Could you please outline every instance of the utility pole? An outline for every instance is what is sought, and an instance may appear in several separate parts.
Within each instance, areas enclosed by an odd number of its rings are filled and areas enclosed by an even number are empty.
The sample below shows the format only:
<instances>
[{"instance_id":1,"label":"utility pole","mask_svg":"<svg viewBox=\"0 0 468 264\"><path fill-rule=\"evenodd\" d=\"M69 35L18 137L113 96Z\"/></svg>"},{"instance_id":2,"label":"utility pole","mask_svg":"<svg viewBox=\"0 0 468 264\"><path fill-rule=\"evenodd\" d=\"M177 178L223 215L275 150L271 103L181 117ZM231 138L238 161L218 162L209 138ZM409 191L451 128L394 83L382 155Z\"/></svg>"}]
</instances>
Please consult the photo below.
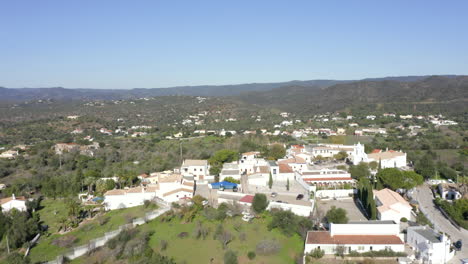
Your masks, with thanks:
<instances>
[{"instance_id":1,"label":"utility pole","mask_svg":"<svg viewBox=\"0 0 468 264\"><path fill-rule=\"evenodd\" d=\"M182 147L181 143L182 145L182 141L183 140L179 139L180 154L180 156L181 162L180 160L181 164L183 161L183 156Z\"/></svg>"}]
</instances>

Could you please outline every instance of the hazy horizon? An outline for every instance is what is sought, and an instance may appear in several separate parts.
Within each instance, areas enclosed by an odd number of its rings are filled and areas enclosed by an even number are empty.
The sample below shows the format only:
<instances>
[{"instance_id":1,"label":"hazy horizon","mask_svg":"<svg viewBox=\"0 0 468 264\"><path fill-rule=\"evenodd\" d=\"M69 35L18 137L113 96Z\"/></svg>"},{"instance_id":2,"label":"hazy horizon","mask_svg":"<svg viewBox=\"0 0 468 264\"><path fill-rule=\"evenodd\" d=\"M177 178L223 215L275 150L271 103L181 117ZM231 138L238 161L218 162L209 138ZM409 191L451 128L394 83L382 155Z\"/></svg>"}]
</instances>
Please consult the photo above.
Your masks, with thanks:
<instances>
[{"instance_id":1,"label":"hazy horizon","mask_svg":"<svg viewBox=\"0 0 468 264\"><path fill-rule=\"evenodd\" d=\"M370 1L350 2L334 1L318 2L304 1L286 2L264 1L240 1L230 2L208 1L167 2L159 1L120 2L108 0L71 2L54 0L31 1L4 1L0 3L1 14L0 19L0 85L6 87L51 87L121 89L209 85L224 85L244 83L265 83L317 79L354 80L387 76L465 74L468 67L468 35L461 30L468 27L468 18L465 13L468 8L468 1L441 2L437 1L411 2L399 0L386 3Z\"/></svg>"}]
</instances>

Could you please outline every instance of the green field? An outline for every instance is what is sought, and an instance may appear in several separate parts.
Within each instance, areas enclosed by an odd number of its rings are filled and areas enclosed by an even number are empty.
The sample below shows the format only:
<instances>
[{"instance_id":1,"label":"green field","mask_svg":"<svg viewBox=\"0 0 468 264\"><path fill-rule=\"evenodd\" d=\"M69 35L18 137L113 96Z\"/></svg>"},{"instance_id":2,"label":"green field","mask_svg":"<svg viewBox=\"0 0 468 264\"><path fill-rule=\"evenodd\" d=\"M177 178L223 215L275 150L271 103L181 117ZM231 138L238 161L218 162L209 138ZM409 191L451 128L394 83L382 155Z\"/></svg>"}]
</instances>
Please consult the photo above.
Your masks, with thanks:
<instances>
[{"instance_id":1,"label":"green field","mask_svg":"<svg viewBox=\"0 0 468 264\"><path fill-rule=\"evenodd\" d=\"M173 257L177 263L206 263L219 264L223 263L223 257L226 250L236 251L240 263L267 263L271 264L294 263L294 259L303 251L303 240L300 236L296 234L291 237L286 236L276 229L268 231L267 226L271 219L270 215L263 219L255 219L249 223L242 221L240 217L229 218L221 222L217 221L209 221L199 215L192 223L183 223L179 220L174 219L170 222L161 222L157 219L139 227L142 231L155 231L148 243L150 247L157 251L160 251L160 241L165 239L168 243L167 249L161 252L161 254ZM282 246L278 253L267 256L261 256L257 254L256 258L252 260L247 259L247 254L250 250L255 252L256 246L261 240L275 240ZM225 251L222 246L221 242L213 238L214 231L219 223L233 235L233 240L228 245ZM193 235L193 231L198 221L202 222L203 226L208 227L211 231L204 241L202 238L196 240ZM97 253L96 256L85 257L74 260L73 263L82 263L82 264L99 261L96 257L106 255ZM182 232L186 232L190 235L184 239L177 236ZM235 223L240 223L241 228L238 231L234 229ZM245 240L240 240L241 233L245 233ZM113 259L106 259L107 263L113 263Z\"/></svg>"},{"instance_id":2,"label":"green field","mask_svg":"<svg viewBox=\"0 0 468 264\"><path fill-rule=\"evenodd\" d=\"M361 136L347 135L331 136L325 139L319 136L310 135L309 137L305 138L305 140L312 144L323 143L340 144L351 145L359 143L363 144L372 142L373 137L371 136Z\"/></svg>"},{"instance_id":3,"label":"green field","mask_svg":"<svg viewBox=\"0 0 468 264\"><path fill-rule=\"evenodd\" d=\"M38 211L44 223L50 227L48 234L43 235L36 246L32 248L30 254L31 262L48 261L53 259L58 255L65 253L72 247L86 244L90 240L97 238L103 235L107 232L115 230L120 226L127 223L132 219L142 216L151 209L146 209L142 206L135 207L111 211L87 221L83 223L77 228L65 234L56 233L58 229L60 217L66 215L65 205L62 200L55 200L50 199L42 201L43 208ZM72 241L66 246L61 246L52 244L58 239ZM99 221L103 216L108 221ZM54 214L55 210L59 213Z\"/></svg>"}]
</instances>

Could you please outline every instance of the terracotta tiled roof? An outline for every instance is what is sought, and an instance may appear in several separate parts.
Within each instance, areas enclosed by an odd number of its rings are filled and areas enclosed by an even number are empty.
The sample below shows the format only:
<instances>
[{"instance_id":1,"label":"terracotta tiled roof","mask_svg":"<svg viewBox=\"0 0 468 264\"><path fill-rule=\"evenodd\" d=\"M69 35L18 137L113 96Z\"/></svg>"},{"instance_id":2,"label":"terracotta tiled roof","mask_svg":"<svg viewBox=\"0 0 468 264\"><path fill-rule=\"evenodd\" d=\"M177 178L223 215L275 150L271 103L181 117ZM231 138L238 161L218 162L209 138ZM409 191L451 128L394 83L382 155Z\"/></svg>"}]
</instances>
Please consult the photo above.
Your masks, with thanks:
<instances>
[{"instance_id":1,"label":"terracotta tiled roof","mask_svg":"<svg viewBox=\"0 0 468 264\"><path fill-rule=\"evenodd\" d=\"M189 189L183 188L179 188L174 190L173 190L163 194L164 197L173 194L180 192L186 192L191 193L194 191Z\"/></svg>"},{"instance_id":2,"label":"terracotta tiled roof","mask_svg":"<svg viewBox=\"0 0 468 264\"><path fill-rule=\"evenodd\" d=\"M13 197L9 197L1 199L0 200L0 204L4 204L13 200ZM26 198L23 196L18 196L20 197L16 197L15 200L24 201L26 201Z\"/></svg>"},{"instance_id":3,"label":"terracotta tiled roof","mask_svg":"<svg viewBox=\"0 0 468 264\"><path fill-rule=\"evenodd\" d=\"M258 172L262 173L269 173L270 171L270 170L269 166L255 166L254 170L257 174Z\"/></svg>"},{"instance_id":4,"label":"terracotta tiled roof","mask_svg":"<svg viewBox=\"0 0 468 264\"><path fill-rule=\"evenodd\" d=\"M166 182L173 182L180 181L182 178L181 174L159 174L158 177L158 182L162 183Z\"/></svg>"},{"instance_id":5,"label":"terracotta tiled roof","mask_svg":"<svg viewBox=\"0 0 468 264\"><path fill-rule=\"evenodd\" d=\"M278 161L279 164L283 164L296 163L306 163L305 159L301 158L303 157L296 156L295 157L283 160Z\"/></svg>"},{"instance_id":6,"label":"terracotta tiled roof","mask_svg":"<svg viewBox=\"0 0 468 264\"><path fill-rule=\"evenodd\" d=\"M307 237L306 244L337 244L344 245L342 244L351 245L368 244L366 245L378 244L382 245L383 244L393 245L398 244L404 244L402 240L398 236L394 235L336 235L332 237L328 231L309 231Z\"/></svg>"},{"instance_id":7,"label":"terracotta tiled roof","mask_svg":"<svg viewBox=\"0 0 468 264\"><path fill-rule=\"evenodd\" d=\"M104 195L106 196L115 195L124 195L126 193L125 190L121 189L113 189L115 190L111 190L107 191Z\"/></svg>"},{"instance_id":8,"label":"terracotta tiled roof","mask_svg":"<svg viewBox=\"0 0 468 264\"><path fill-rule=\"evenodd\" d=\"M301 149L305 147L302 145L292 145L291 147L294 149Z\"/></svg>"},{"instance_id":9,"label":"terracotta tiled roof","mask_svg":"<svg viewBox=\"0 0 468 264\"><path fill-rule=\"evenodd\" d=\"M397 211L391 207L395 204L399 203L406 207L411 208L410 204L400 195L397 193L387 188L386 188L379 191L374 191L374 194L378 200L383 204L377 208L380 212L384 212L389 210L393 210Z\"/></svg>"},{"instance_id":10,"label":"terracotta tiled roof","mask_svg":"<svg viewBox=\"0 0 468 264\"><path fill-rule=\"evenodd\" d=\"M143 187L133 187L135 188L130 188L126 190L124 190L128 193L141 193L143 191Z\"/></svg>"},{"instance_id":11,"label":"terracotta tiled roof","mask_svg":"<svg viewBox=\"0 0 468 264\"><path fill-rule=\"evenodd\" d=\"M252 203L254 198L255 197L251 195L247 195L243 197L238 201L241 202L248 203Z\"/></svg>"},{"instance_id":12,"label":"terracotta tiled roof","mask_svg":"<svg viewBox=\"0 0 468 264\"><path fill-rule=\"evenodd\" d=\"M334 177L336 178L330 177L332 178L303 178L304 181L309 182L326 181L352 181L353 179L349 177Z\"/></svg>"},{"instance_id":13,"label":"terracotta tiled roof","mask_svg":"<svg viewBox=\"0 0 468 264\"><path fill-rule=\"evenodd\" d=\"M279 165L279 172L282 173L291 173L293 172L292 168L289 165L281 163Z\"/></svg>"},{"instance_id":14,"label":"terracotta tiled roof","mask_svg":"<svg viewBox=\"0 0 468 264\"><path fill-rule=\"evenodd\" d=\"M188 160L184 160L183 166L205 166L209 163L208 162L207 160L194 160L186 159Z\"/></svg>"},{"instance_id":15,"label":"terracotta tiled roof","mask_svg":"<svg viewBox=\"0 0 468 264\"><path fill-rule=\"evenodd\" d=\"M182 184L188 186L193 187L194 185L194 183L190 181L186 181L184 180Z\"/></svg>"},{"instance_id":16,"label":"terracotta tiled roof","mask_svg":"<svg viewBox=\"0 0 468 264\"><path fill-rule=\"evenodd\" d=\"M250 151L252 152L248 152L242 153L243 156L247 156L258 155L261 153L257 151Z\"/></svg>"}]
</instances>

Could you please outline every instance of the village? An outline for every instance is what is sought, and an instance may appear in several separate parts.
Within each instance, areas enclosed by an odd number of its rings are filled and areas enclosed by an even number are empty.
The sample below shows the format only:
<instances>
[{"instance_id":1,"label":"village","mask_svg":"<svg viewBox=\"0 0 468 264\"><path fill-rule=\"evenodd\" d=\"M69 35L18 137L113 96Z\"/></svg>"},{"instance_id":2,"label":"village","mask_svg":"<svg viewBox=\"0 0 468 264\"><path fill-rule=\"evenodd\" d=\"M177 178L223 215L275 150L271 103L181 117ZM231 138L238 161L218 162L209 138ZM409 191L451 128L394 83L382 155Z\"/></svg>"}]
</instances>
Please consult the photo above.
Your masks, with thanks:
<instances>
[{"instance_id":1,"label":"village","mask_svg":"<svg viewBox=\"0 0 468 264\"><path fill-rule=\"evenodd\" d=\"M383 252L402 253L398 263L411 263L416 259L424 263L447 263L456 253L453 241L446 235L428 226L414 225L418 210L418 206L413 203L411 192L416 190L392 190L388 188L373 191L371 195L377 210L377 220L371 220L361 201L355 198L358 191L357 182L346 169L347 165L373 162L378 164L378 168L371 170L371 179L381 170L391 168L405 171L412 170L406 159L406 153L392 150L376 150L369 154L364 153L364 145L358 143L354 145L326 144L310 145L293 145L288 148L285 157L274 161L263 159L257 151L242 153L236 161L224 163L217 183L214 175L210 175L210 166L208 160L197 160L185 159L181 166L172 170L138 175L140 184L131 188L115 189L105 192L101 202L107 211L144 205L145 201L158 199L170 204L176 203L183 204L190 203L195 194L206 198L205 206L218 207L221 203L237 204L243 207L243 220L249 223L256 215L251 207L256 195L264 194L269 200L267 210L286 210L300 216L310 217L320 229L308 231L304 244L304 258L318 251L323 251L325 255L339 252L344 255L351 254L362 254L366 252ZM351 221L345 223L321 222L320 209L345 206ZM13 208L25 210L25 197L12 197L1 200L2 210L7 211ZM451 200L462 198L460 193L447 193L444 188L444 183L439 183L441 196ZM92 203L97 200L90 192L78 195L83 203ZM56 147L57 152L65 149Z\"/></svg>"},{"instance_id":2,"label":"village","mask_svg":"<svg viewBox=\"0 0 468 264\"><path fill-rule=\"evenodd\" d=\"M210 137L255 136L272 137L285 136L295 140L294 144L271 142L267 147L285 149L283 155L272 158L259 149L237 154L228 161L215 164L209 159L196 159L184 158L179 166L159 171L150 171L130 176L133 180L122 183L122 177L118 175L94 178L94 182L79 193L77 199L83 208L94 208L85 216L90 219L108 212L144 207L150 204L157 204L160 208L153 212L145 211L151 218L144 217L132 222L135 227L180 206L192 206L195 200L203 199L204 208L219 208L228 205L234 208L241 208L241 219L247 225L262 216L252 206L259 197L266 200L265 210L272 212L285 211L309 219L313 227L307 231L303 239L303 263L311 263L318 257L333 258L337 256L350 257L395 258L400 263L448 263L457 259L467 257L462 245L465 230L451 220L450 228L436 219L430 219L441 208L429 209L429 205L445 201L449 204L460 199L467 199L466 185L455 180L434 177L423 183L422 176L414 173L415 165L401 149L366 149L366 142L375 137L384 139L397 134L414 137L426 132L429 127L446 127L458 124L439 115L418 116L387 113L357 117L332 114L314 116L308 121L291 118L291 114L286 112L278 114L283 121L271 127L253 130L201 129L208 111L187 117L179 126L198 128L190 133L177 132L163 139L170 141L179 141L182 156L182 141ZM53 144L49 150L58 157L60 167L64 158L71 154L93 158L106 147L102 140L114 136L117 140L147 138L158 132L153 125L131 125L108 129L103 127L94 131L77 126L69 133L75 138L75 142L62 142ZM9 197L1 198L2 211L6 213L14 209L23 212L28 210L27 203L35 201L29 196L17 196L12 192ZM27 157L32 145L16 145L0 154L0 158L13 161ZM82 219L73 223L60 226L59 231L65 234L80 226ZM393 122L391 127L375 124L379 119ZM65 118L72 122L78 122L81 117L75 114ZM213 122L238 123L237 117ZM338 212L342 214L342 219L333 219L329 216ZM249 117L257 122L262 122L262 116L257 115ZM81 257L88 249L68 256ZM8 188L8 184L0 183L0 190ZM394 179L400 179L404 184L393 184ZM347 139L339 143L332 143L337 138ZM139 167L139 160L134 160L132 166ZM227 215L238 215L228 210Z\"/></svg>"}]
</instances>

